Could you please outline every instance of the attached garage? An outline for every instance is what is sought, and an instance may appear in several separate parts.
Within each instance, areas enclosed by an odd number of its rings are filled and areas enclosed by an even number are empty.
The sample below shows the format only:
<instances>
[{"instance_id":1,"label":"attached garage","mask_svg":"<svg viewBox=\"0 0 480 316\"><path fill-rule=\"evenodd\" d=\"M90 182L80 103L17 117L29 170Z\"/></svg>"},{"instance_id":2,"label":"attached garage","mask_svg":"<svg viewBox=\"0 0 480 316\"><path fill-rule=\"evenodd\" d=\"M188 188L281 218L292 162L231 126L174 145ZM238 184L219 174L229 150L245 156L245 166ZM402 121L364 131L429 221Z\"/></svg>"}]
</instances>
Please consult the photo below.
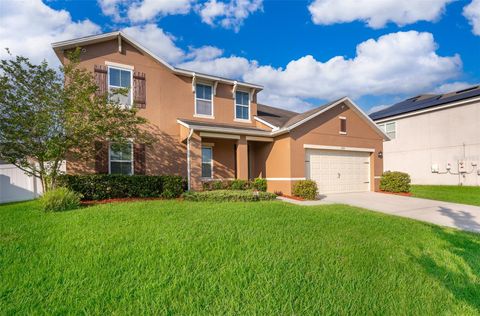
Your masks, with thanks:
<instances>
[{"instance_id":1,"label":"attached garage","mask_svg":"<svg viewBox=\"0 0 480 316\"><path fill-rule=\"evenodd\" d=\"M370 191L370 173L371 175L370 160L371 153L368 149L348 150L320 149L305 149L306 156L305 163L306 178L316 181L320 194Z\"/></svg>"}]
</instances>

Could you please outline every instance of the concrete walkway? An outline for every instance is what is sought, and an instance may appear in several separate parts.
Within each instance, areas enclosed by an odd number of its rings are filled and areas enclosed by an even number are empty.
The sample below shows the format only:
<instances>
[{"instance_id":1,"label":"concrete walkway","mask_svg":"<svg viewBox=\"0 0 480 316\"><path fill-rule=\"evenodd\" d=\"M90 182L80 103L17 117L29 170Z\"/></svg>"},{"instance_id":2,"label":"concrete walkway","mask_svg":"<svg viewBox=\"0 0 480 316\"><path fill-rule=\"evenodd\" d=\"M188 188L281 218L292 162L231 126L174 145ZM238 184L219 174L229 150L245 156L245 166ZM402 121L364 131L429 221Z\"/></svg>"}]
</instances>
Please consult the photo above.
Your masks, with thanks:
<instances>
[{"instance_id":1,"label":"concrete walkway","mask_svg":"<svg viewBox=\"0 0 480 316\"><path fill-rule=\"evenodd\" d=\"M360 207L385 213L410 218L435 224L480 233L480 207L439 201L372 192L361 192L357 193L351 193L331 194L323 197L317 201L299 201L290 199L280 198L287 202L299 205L305 205L344 204Z\"/></svg>"}]
</instances>

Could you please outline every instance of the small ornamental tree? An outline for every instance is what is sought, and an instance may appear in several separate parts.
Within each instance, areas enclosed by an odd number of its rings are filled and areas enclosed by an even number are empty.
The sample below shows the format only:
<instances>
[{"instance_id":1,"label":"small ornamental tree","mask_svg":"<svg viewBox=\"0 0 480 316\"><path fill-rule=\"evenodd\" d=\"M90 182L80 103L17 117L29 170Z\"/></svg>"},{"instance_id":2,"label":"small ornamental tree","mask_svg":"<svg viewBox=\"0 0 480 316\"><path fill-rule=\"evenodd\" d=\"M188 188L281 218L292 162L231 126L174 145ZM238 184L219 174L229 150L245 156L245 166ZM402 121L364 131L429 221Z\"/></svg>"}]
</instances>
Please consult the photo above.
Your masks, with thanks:
<instances>
[{"instance_id":1,"label":"small ornamental tree","mask_svg":"<svg viewBox=\"0 0 480 316\"><path fill-rule=\"evenodd\" d=\"M56 186L62 162L68 158L89 159L95 155L94 141L111 141L117 143L125 143L132 139L147 144L152 138L141 127L148 122L145 119L136 115L137 111L135 107L127 108L108 96L96 93L98 88L92 73L79 67L80 50L76 49L68 55L68 62L57 71L49 67L46 61L38 65L31 63L28 58L18 56L0 61L0 160L10 163L23 170L26 174L40 179L45 193ZM115 91L124 95L128 91Z\"/></svg>"}]
</instances>

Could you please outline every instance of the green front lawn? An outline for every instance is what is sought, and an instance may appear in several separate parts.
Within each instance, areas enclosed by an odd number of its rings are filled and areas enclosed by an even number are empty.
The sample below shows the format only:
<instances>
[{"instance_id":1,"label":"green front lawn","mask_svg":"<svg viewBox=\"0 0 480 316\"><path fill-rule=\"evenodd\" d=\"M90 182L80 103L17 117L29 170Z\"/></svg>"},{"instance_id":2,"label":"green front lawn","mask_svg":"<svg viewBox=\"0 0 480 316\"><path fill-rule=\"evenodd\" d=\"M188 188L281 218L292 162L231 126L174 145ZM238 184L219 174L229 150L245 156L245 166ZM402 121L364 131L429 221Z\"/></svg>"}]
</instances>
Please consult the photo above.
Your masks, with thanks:
<instances>
[{"instance_id":1,"label":"green front lawn","mask_svg":"<svg viewBox=\"0 0 480 316\"><path fill-rule=\"evenodd\" d=\"M412 185L411 188L412 195L416 197L437 200L458 203L480 206L480 186L462 186L440 185Z\"/></svg>"},{"instance_id":2,"label":"green front lawn","mask_svg":"<svg viewBox=\"0 0 480 316\"><path fill-rule=\"evenodd\" d=\"M62 213L43 213L35 201L0 206L0 309L2 314L66 314L70 313L93 314L297 314L402 314L423 315L480 313L480 235L453 230L342 205L303 207L277 202L235 203L204 203L169 201L156 201L101 205Z\"/></svg>"}]
</instances>

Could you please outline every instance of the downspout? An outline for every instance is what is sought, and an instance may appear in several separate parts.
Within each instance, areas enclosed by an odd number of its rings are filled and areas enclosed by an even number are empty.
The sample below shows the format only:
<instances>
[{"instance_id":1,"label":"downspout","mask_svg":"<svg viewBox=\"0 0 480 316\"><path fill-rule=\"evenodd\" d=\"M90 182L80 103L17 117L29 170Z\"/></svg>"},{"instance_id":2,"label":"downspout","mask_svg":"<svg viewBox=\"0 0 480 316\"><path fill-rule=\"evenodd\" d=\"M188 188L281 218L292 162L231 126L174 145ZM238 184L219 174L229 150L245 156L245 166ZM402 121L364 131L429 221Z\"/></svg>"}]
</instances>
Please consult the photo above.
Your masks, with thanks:
<instances>
[{"instance_id":1,"label":"downspout","mask_svg":"<svg viewBox=\"0 0 480 316\"><path fill-rule=\"evenodd\" d=\"M194 130L192 129L191 128L188 136L187 139L187 183L188 191L192 190L191 189L191 173L190 168L191 170L190 161L190 140L193 134Z\"/></svg>"}]
</instances>

